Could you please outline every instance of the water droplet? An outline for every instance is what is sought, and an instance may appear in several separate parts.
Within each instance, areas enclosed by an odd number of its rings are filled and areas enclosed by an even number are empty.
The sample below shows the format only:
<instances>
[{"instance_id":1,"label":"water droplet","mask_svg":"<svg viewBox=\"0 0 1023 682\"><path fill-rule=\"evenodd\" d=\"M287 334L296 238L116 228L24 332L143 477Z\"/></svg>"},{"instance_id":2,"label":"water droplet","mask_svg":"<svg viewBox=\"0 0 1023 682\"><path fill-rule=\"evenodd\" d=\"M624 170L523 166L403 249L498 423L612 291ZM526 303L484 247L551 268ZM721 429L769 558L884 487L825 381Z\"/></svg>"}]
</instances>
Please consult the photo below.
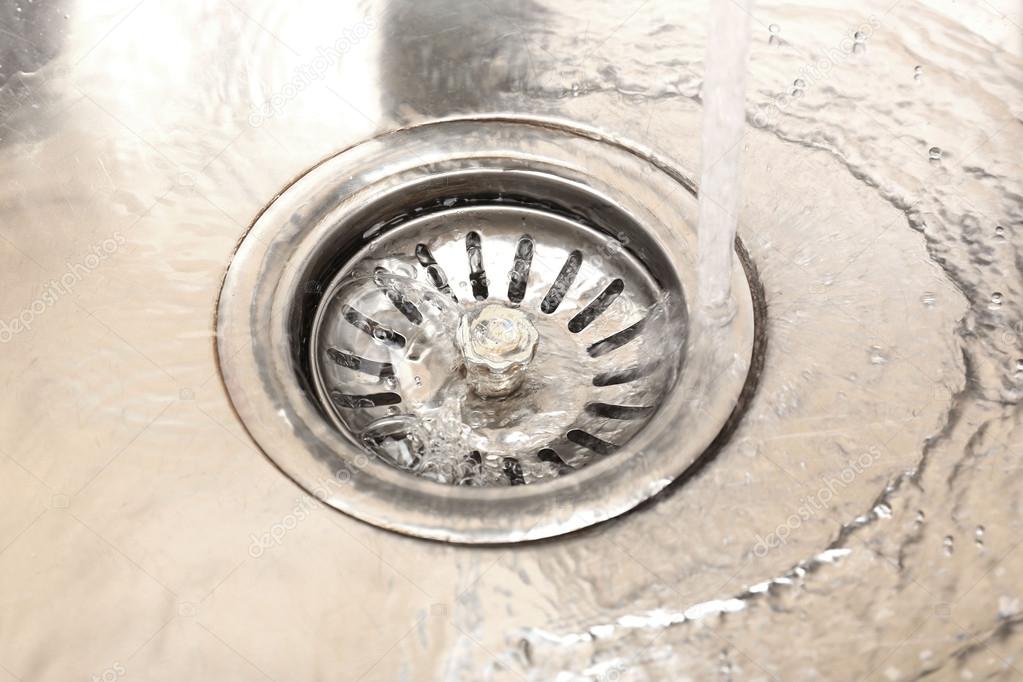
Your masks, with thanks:
<instances>
[{"instance_id":1,"label":"water droplet","mask_svg":"<svg viewBox=\"0 0 1023 682\"><path fill-rule=\"evenodd\" d=\"M860 31L856 31L854 34L854 40L857 42L864 42L866 38L865 32Z\"/></svg>"},{"instance_id":2,"label":"water droplet","mask_svg":"<svg viewBox=\"0 0 1023 682\"><path fill-rule=\"evenodd\" d=\"M998 225L1000 226L996 226L994 231L996 240L1005 240L1005 227Z\"/></svg>"},{"instance_id":3,"label":"water droplet","mask_svg":"<svg viewBox=\"0 0 1023 682\"><path fill-rule=\"evenodd\" d=\"M916 515L916 522L919 524L923 523L926 517L924 511L919 509Z\"/></svg>"},{"instance_id":4,"label":"water droplet","mask_svg":"<svg viewBox=\"0 0 1023 682\"><path fill-rule=\"evenodd\" d=\"M923 304L928 307L933 307L936 302L936 295L932 292L924 292L921 298Z\"/></svg>"},{"instance_id":5,"label":"water droplet","mask_svg":"<svg viewBox=\"0 0 1023 682\"><path fill-rule=\"evenodd\" d=\"M1002 292L995 292L991 294L990 300L989 309L997 309L1001 307L1004 298Z\"/></svg>"},{"instance_id":6,"label":"water droplet","mask_svg":"<svg viewBox=\"0 0 1023 682\"><path fill-rule=\"evenodd\" d=\"M869 355L871 363L875 365L884 365L889 359L881 347L877 345L872 345L870 349Z\"/></svg>"},{"instance_id":7,"label":"water droplet","mask_svg":"<svg viewBox=\"0 0 1023 682\"><path fill-rule=\"evenodd\" d=\"M951 556L954 551L954 541L952 536L946 536L943 541L943 545L946 556Z\"/></svg>"},{"instance_id":8,"label":"water droplet","mask_svg":"<svg viewBox=\"0 0 1023 682\"><path fill-rule=\"evenodd\" d=\"M769 31L773 34L777 35L780 31L780 27L776 24L770 24L769 27Z\"/></svg>"},{"instance_id":9,"label":"water droplet","mask_svg":"<svg viewBox=\"0 0 1023 682\"><path fill-rule=\"evenodd\" d=\"M928 154L931 161L937 161L941 160L942 156L942 150L938 147L930 147Z\"/></svg>"},{"instance_id":10,"label":"water droplet","mask_svg":"<svg viewBox=\"0 0 1023 682\"><path fill-rule=\"evenodd\" d=\"M983 540L985 529L983 525L978 525L975 531L975 542L978 547L983 547Z\"/></svg>"},{"instance_id":11,"label":"water droplet","mask_svg":"<svg viewBox=\"0 0 1023 682\"><path fill-rule=\"evenodd\" d=\"M914 69L913 77L915 81L921 81L923 71L921 66L917 65Z\"/></svg>"},{"instance_id":12,"label":"water droplet","mask_svg":"<svg viewBox=\"0 0 1023 682\"><path fill-rule=\"evenodd\" d=\"M422 386L423 382L422 378L419 376L415 376L414 378L414 382L416 386Z\"/></svg>"},{"instance_id":13,"label":"water droplet","mask_svg":"<svg viewBox=\"0 0 1023 682\"><path fill-rule=\"evenodd\" d=\"M794 87L801 89L805 88L806 84L804 80L802 79L796 78L793 83Z\"/></svg>"}]
</instances>

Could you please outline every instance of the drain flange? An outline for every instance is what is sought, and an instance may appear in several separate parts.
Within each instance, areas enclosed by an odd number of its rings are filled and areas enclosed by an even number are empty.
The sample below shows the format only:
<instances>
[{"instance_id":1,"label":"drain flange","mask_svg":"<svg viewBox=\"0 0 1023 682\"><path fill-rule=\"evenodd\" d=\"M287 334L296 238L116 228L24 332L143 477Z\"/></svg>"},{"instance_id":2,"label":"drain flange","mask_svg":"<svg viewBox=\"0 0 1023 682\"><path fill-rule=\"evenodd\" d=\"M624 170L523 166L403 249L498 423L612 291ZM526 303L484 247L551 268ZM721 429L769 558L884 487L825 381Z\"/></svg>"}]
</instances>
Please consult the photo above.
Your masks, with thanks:
<instances>
[{"instance_id":1,"label":"drain flange","mask_svg":"<svg viewBox=\"0 0 1023 682\"><path fill-rule=\"evenodd\" d=\"M727 327L710 329L687 305L695 290L695 198L682 180L638 153L558 125L504 120L433 123L376 138L327 160L286 189L257 219L229 267L219 306L218 347L226 387L246 427L267 455L295 480L336 508L381 526L424 537L470 542L517 541L559 534L617 515L657 492L694 462L730 417L745 383L755 333L749 285L740 265L732 272L737 311Z\"/></svg>"}]
</instances>

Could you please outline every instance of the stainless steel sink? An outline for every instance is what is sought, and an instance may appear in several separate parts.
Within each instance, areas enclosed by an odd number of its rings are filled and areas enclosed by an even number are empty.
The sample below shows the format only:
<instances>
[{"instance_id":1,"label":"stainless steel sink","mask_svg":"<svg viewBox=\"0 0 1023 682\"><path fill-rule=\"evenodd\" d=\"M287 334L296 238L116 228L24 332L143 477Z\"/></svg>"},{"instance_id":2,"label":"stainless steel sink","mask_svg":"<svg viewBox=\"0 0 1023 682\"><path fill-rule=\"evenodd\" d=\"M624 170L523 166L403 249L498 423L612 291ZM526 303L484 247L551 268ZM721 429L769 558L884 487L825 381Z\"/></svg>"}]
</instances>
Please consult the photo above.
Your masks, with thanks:
<instances>
[{"instance_id":1,"label":"stainless steel sink","mask_svg":"<svg viewBox=\"0 0 1023 682\"><path fill-rule=\"evenodd\" d=\"M137 679L413 680L1012 679L1021 674L1020 402L1023 398L1020 183L1020 13L1012 3L761 3L755 10L739 234L751 290L731 347L753 367L710 383L687 384L681 344L660 338L610 373L656 359L681 369L658 410L622 426L622 448L604 458L591 447L535 466L558 475L519 486L515 464L497 487L445 485L375 461L345 430L355 424L309 373L285 372L287 352L316 357L284 313L314 313L340 264L365 244L286 239L328 224L303 190L311 172L326 172L340 207L354 188L402 172L440 178L481 148L528 156L519 184L539 165L626 208L640 227L603 258L607 269L582 274L558 322L566 327L616 276L647 297L645 279L684 291L692 260L693 173L699 166L704 2L491 2L21 2L0 6L0 379L0 680ZM463 234L434 244L437 265L457 250L467 273L464 299L477 298L462 220L491 220L478 234L493 296L504 304L520 236L493 201L478 213L449 217ZM535 316L572 247L589 249L613 231L586 201L569 217L528 201L508 209L529 212L557 251L522 296ZM582 416L593 401L617 405L573 385ZM522 147L523 129L561 132ZM447 234L426 218L401 230ZM347 162L374 149L384 150L363 167ZM517 128L482 135L485 120ZM443 148L420 131L447 130ZM299 276L334 258L316 279ZM472 175L496 168L472 162Z\"/></svg>"}]
</instances>

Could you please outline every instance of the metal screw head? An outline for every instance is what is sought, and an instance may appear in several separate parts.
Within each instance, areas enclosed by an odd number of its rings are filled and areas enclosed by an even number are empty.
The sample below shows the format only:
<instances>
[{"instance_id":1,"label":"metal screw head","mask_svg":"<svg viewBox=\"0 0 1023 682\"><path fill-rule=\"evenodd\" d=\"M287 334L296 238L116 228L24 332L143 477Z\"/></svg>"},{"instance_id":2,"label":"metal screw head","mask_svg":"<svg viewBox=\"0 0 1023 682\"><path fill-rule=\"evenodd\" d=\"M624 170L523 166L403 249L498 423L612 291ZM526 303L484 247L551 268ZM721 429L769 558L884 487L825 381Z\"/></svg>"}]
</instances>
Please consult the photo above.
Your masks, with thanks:
<instances>
[{"instance_id":1,"label":"metal screw head","mask_svg":"<svg viewBox=\"0 0 1023 682\"><path fill-rule=\"evenodd\" d=\"M527 367L534 356L538 345L538 333L526 314L516 308L492 304L464 315L459 324L456 341L462 353L466 368L468 381L481 397L501 397L509 395L521 385Z\"/></svg>"}]
</instances>

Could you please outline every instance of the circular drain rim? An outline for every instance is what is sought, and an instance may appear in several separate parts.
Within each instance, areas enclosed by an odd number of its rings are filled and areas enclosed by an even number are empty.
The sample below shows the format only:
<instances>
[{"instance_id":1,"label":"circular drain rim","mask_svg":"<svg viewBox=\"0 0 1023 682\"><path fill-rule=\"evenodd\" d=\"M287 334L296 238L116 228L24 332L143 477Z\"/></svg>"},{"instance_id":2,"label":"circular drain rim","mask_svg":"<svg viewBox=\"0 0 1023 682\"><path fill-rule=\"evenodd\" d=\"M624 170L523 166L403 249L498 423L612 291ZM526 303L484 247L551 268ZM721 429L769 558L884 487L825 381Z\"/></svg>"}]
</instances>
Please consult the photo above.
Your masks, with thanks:
<instances>
[{"instance_id":1,"label":"circular drain rim","mask_svg":"<svg viewBox=\"0 0 1023 682\"><path fill-rule=\"evenodd\" d=\"M636 218L679 267L677 272L690 298L695 290L696 203L684 176L617 142L609 142L593 132L535 119L445 119L370 139L320 163L289 186L257 217L229 265L218 305L216 348L228 395L246 429L271 460L293 480L327 504L374 525L421 537L468 543L516 542L559 535L617 516L657 493L689 468L720 433L743 394L753 354L755 323L749 282L738 258L732 273L737 312L723 333L712 336L701 317L690 313L683 372L662 407L646 427L615 454L564 477L535 485L500 488L452 487L416 477L367 457L357 442L337 430L321 412L301 379L300 360L295 354L293 314L311 295L307 274L311 262L324 260L323 245L327 239L357 238L336 228L375 198L435 174L470 168L519 168L580 184Z\"/></svg>"}]
</instances>

